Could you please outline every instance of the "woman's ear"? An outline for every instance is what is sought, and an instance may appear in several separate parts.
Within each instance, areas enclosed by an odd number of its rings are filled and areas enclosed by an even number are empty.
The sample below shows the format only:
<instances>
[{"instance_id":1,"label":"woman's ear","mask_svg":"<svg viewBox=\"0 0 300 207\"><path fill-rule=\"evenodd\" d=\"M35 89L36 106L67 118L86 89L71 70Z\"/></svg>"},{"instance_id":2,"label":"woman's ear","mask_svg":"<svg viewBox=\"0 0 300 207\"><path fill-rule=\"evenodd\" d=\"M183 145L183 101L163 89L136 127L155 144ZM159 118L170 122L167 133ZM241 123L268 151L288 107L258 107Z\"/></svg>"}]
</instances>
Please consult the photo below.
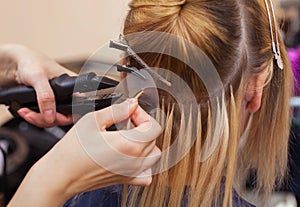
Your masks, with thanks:
<instances>
[{"instance_id":1,"label":"woman's ear","mask_svg":"<svg viewBox=\"0 0 300 207\"><path fill-rule=\"evenodd\" d=\"M246 105L246 109L251 113L258 111L261 105L262 96L264 87L269 74L269 70L266 68L260 72L256 74L251 74L250 77L247 82L245 97Z\"/></svg>"}]
</instances>

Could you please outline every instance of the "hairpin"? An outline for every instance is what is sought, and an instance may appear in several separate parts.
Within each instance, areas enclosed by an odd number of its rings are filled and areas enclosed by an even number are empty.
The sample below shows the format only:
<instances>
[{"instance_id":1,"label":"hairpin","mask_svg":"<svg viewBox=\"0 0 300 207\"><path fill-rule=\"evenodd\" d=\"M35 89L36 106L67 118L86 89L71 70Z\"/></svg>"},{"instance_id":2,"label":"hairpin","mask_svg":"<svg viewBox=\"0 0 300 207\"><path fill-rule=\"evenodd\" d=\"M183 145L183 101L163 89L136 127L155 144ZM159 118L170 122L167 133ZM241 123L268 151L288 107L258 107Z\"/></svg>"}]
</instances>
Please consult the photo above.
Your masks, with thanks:
<instances>
[{"instance_id":1,"label":"hairpin","mask_svg":"<svg viewBox=\"0 0 300 207\"><path fill-rule=\"evenodd\" d=\"M274 35L272 21L269 6L267 2L267 0L264 0L265 2L268 15L270 30L271 37L272 43L272 50L274 54L274 57L276 61L278 67L282 70L283 68L283 63L280 52L278 36L278 33L276 20L273 3L272 4L272 0L269 0L272 12L274 24L275 31L275 40L274 40ZM276 43L275 45L275 41L276 40Z\"/></svg>"}]
</instances>

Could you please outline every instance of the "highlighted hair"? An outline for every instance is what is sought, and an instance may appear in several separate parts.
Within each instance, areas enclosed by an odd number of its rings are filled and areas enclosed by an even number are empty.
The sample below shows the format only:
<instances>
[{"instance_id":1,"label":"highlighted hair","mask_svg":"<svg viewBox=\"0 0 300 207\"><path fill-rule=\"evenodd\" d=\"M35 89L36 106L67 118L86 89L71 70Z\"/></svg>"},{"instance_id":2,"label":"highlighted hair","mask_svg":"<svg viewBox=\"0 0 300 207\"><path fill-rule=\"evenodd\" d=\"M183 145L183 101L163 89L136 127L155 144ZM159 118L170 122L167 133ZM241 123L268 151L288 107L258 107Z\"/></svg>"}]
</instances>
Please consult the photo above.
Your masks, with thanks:
<instances>
[{"instance_id":1,"label":"highlighted hair","mask_svg":"<svg viewBox=\"0 0 300 207\"><path fill-rule=\"evenodd\" d=\"M189 206L211 207L215 205L232 206L232 193L233 187L239 190L243 188L246 180L251 172L256 171L255 191L265 199L273 189L276 183L280 183L286 173L288 140L290 125L290 119L289 98L291 94L291 72L282 40L280 46L285 70L280 70L276 64L272 64L273 58L267 12L265 8L264 0L251 1L247 0L208 0L188 0L184 1L170 0L134 0L129 4L131 8L128 14L124 27L124 35L128 34L146 31L159 31L176 35L194 43L211 59L221 78L226 92L219 101L220 107L219 115L220 119L214 121L211 117L211 107L209 102L205 106L207 92L201 80L194 74L192 70L177 59L158 54L144 53L140 55L149 66L165 68L176 74L186 81L197 98L199 104L195 106L175 104L172 99L161 91L161 109L163 113L157 113L157 119L166 127L163 133L158 139L158 146L165 151L178 137L178 146L183 147L193 145L190 151L173 167L154 176L152 184L148 187L129 187L124 189L123 206L179 206L183 200ZM253 114L252 122L248 129L247 137L241 142L241 137L244 129L241 125L242 111L245 107L243 103L247 81L250 75L261 72L265 63L270 65L270 80L265 86L260 110ZM209 141L213 125L218 124L222 123L224 128L216 144L216 148L208 158L200 162L199 159L204 149L204 143ZM157 169L162 168L170 162L167 151L155 167Z\"/></svg>"}]
</instances>

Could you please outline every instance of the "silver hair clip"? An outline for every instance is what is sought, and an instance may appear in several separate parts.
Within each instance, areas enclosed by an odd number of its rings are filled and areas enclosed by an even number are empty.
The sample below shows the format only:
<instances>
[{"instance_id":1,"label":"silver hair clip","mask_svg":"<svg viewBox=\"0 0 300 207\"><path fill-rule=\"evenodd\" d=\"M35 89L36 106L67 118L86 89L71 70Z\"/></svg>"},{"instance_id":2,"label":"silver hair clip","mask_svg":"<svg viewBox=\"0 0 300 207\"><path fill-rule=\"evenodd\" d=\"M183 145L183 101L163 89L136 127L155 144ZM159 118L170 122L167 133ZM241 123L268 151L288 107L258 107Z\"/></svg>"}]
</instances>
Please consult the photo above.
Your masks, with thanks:
<instances>
[{"instance_id":1,"label":"silver hair clip","mask_svg":"<svg viewBox=\"0 0 300 207\"><path fill-rule=\"evenodd\" d=\"M111 39L109 47L124 51L138 63L144 69L151 75L156 78L160 81L164 83L166 85L170 87L172 84L157 73L148 66L133 50L128 44L123 35L120 35L118 41L112 40ZM134 72L134 74L142 78L144 78L140 73L139 75L138 69L132 67L126 66L127 67L122 66L119 66L118 69L120 70Z\"/></svg>"},{"instance_id":2,"label":"silver hair clip","mask_svg":"<svg viewBox=\"0 0 300 207\"><path fill-rule=\"evenodd\" d=\"M265 2L268 15L269 22L270 28L271 37L272 43L272 50L274 54L274 57L276 61L278 67L282 70L283 70L283 63L280 52L278 36L277 25L276 20L273 3L272 4L272 0L269 0L272 12L273 18L274 23L275 33L276 44L275 44L273 28L271 16L269 6L267 2L267 0L264 0Z\"/></svg>"}]
</instances>

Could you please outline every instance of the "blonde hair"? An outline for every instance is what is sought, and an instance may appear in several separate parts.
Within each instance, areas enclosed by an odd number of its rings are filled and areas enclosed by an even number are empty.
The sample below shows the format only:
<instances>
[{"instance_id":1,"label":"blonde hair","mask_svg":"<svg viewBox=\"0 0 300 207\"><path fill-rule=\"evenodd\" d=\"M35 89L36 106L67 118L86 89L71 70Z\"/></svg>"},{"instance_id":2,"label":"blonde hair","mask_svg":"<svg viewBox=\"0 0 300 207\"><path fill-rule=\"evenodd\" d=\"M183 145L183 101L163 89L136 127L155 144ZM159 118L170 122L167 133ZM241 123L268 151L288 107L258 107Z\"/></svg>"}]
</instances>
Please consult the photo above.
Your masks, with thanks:
<instances>
[{"instance_id":1,"label":"blonde hair","mask_svg":"<svg viewBox=\"0 0 300 207\"><path fill-rule=\"evenodd\" d=\"M172 98L162 92L161 108L166 117L158 113L157 118L164 126L165 130L159 138L157 144L162 150L166 150L174 141L175 136L179 139L180 147L187 145L192 145L191 150L173 167L154 176L152 184L147 187L126 187L123 196L123 205L136 206L180 206L183 199L190 206L210 207L215 205L232 206L232 193L233 185L237 188L244 185L248 176L252 171L256 172L256 192L266 198L273 189L276 183L280 183L286 172L288 140L290 125L290 118L289 99L291 92L291 72L282 40L280 46L285 70L280 70L276 64L272 64L273 58L268 18L264 0L222 0L218 1L190 0L133 0L129 5L130 9L124 25L124 35L147 31L156 31L168 33L179 36L195 44L210 58L217 70L222 80L225 90L224 99L220 101L221 110L226 116L221 121L225 123L223 132L218 140L215 150L205 161L199 163L199 158L204 142L211 140L210 133L212 129L211 106L207 98L207 92L201 80L189 67L175 58L160 54L146 53L140 54L144 61L151 66L166 68L184 79L194 93L199 105L194 106L174 104ZM243 128L239 126L247 80L250 75L261 72L263 63L269 63L272 76L264 88L261 106L259 110L253 114L252 121L242 147L240 138L243 133ZM163 156L155 168L160 168L168 163L168 156ZM128 40L131 47L142 46L142 42ZM149 44L160 44L158 39ZM200 103L204 99L207 104Z\"/></svg>"}]
</instances>

